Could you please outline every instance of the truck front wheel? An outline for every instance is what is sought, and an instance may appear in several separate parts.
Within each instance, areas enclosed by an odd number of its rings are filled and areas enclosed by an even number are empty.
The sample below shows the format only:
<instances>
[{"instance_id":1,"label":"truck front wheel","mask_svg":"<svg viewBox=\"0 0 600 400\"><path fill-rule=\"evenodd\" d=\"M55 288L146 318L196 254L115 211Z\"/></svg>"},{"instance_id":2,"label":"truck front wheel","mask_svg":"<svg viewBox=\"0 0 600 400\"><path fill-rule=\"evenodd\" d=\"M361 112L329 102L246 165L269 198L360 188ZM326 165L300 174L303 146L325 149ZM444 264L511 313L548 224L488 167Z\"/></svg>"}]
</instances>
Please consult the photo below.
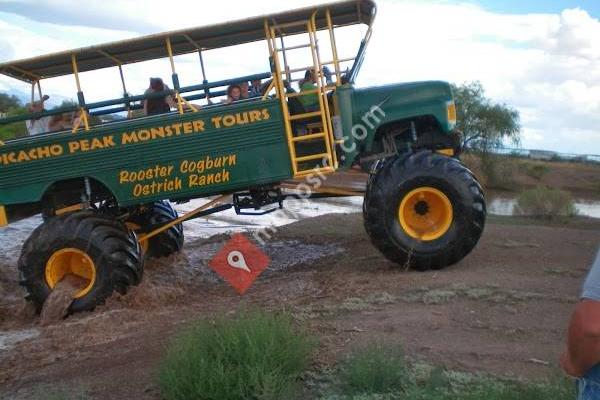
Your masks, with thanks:
<instances>
[{"instance_id":1,"label":"truck front wheel","mask_svg":"<svg viewBox=\"0 0 600 400\"><path fill-rule=\"evenodd\" d=\"M483 231L486 214L486 208L482 188L472 173L457 159L428 151L422 151L406 157L396 157L381 161L369 180L363 206L364 224L373 244L390 260L396 263L419 270L438 269L454 264L462 259L475 247Z\"/></svg>"},{"instance_id":2,"label":"truck front wheel","mask_svg":"<svg viewBox=\"0 0 600 400\"><path fill-rule=\"evenodd\" d=\"M51 217L35 229L23 246L18 264L21 285L25 287L28 293L27 299L32 301L39 312L48 296L56 285L68 275L78 278L79 290L74 293L74 299L69 308L70 312L88 311L103 303L114 291L124 294L130 285L136 285L141 281L143 270L143 260L139 244L134 234L119 222L91 211L82 211L61 216Z\"/></svg>"}]
</instances>

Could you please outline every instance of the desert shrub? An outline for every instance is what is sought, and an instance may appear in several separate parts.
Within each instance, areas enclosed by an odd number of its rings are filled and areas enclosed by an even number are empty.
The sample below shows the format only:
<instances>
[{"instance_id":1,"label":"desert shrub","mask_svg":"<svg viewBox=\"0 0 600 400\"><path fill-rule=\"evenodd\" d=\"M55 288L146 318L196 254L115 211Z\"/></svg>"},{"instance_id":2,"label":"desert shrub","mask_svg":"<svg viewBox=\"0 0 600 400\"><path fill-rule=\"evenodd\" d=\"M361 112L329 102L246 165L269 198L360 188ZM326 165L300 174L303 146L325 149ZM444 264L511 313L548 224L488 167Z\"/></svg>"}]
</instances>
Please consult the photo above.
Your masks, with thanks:
<instances>
[{"instance_id":1,"label":"desert shrub","mask_svg":"<svg viewBox=\"0 0 600 400\"><path fill-rule=\"evenodd\" d=\"M557 189L548 188L544 186L537 186L536 188L524 191L518 196L515 210L517 214L522 215L551 219L557 217L569 217L576 214L575 204L571 195L567 192Z\"/></svg>"},{"instance_id":2,"label":"desert shrub","mask_svg":"<svg viewBox=\"0 0 600 400\"><path fill-rule=\"evenodd\" d=\"M340 370L340 379L342 391L347 394L370 394L374 393L383 394L406 389L409 385L410 372L407 369L402 350L399 346L385 346L378 344L372 344L350 354L348 358L342 363Z\"/></svg>"},{"instance_id":3,"label":"desert shrub","mask_svg":"<svg viewBox=\"0 0 600 400\"><path fill-rule=\"evenodd\" d=\"M174 340L159 369L159 384L164 398L170 400L201 399L259 399L263 400L276 399L292 396L297 388L297 380L306 368L314 342L304 333L296 327L289 316L281 314L269 314L261 312L249 312L237 317L220 317L213 321L205 320L198 322Z\"/></svg>"}]
</instances>

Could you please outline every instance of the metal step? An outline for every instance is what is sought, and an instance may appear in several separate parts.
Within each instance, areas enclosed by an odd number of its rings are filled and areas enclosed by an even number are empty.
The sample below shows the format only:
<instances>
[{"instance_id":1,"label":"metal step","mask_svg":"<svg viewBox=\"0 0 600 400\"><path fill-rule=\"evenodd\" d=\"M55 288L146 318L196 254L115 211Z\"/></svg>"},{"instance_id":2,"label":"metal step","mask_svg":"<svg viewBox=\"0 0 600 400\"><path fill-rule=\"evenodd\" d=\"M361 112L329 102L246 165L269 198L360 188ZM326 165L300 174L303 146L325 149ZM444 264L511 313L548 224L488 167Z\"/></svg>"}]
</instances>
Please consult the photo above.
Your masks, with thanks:
<instances>
[{"instance_id":1,"label":"metal step","mask_svg":"<svg viewBox=\"0 0 600 400\"><path fill-rule=\"evenodd\" d=\"M330 154L328 153L319 153L321 154L316 154L305 156L295 158L295 162L297 163L314 160L326 158L329 160L330 158Z\"/></svg>"},{"instance_id":2,"label":"metal step","mask_svg":"<svg viewBox=\"0 0 600 400\"><path fill-rule=\"evenodd\" d=\"M292 115L290 116L290 120L293 121L297 120L306 119L319 116L322 116L323 113L320 111L315 111L317 112L312 112L294 115Z\"/></svg>"},{"instance_id":3,"label":"metal step","mask_svg":"<svg viewBox=\"0 0 600 400\"><path fill-rule=\"evenodd\" d=\"M279 52L283 51L296 50L294 49L308 48L313 47L313 45L309 43L310 44L305 44L287 47L278 48L274 49Z\"/></svg>"},{"instance_id":4,"label":"metal step","mask_svg":"<svg viewBox=\"0 0 600 400\"><path fill-rule=\"evenodd\" d=\"M311 134L300 136L293 137L292 140L294 142L298 142L310 140L319 138L323 138L325 137L325 133L323 132L318 132L320 133Z\"/></svg>"}]
</instances>

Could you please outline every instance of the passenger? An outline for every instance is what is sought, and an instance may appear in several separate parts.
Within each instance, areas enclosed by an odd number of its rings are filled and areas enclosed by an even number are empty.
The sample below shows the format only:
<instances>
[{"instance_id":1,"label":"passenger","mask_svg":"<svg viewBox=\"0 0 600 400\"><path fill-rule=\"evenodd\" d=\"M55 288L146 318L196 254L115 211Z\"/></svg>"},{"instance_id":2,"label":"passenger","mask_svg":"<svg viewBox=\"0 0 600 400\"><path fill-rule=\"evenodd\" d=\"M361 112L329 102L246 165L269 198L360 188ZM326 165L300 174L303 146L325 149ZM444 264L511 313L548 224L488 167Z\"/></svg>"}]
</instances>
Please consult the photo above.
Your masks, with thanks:
<instances>
[{"instance_id":1,"label":"passenger","mask_svg":"<svg viewBox=\"0 0 600 400\"><path fill-rule=\"evenodd\" d=\"M298 99L306 112L313 112L319 110L319 99L317 93L309 93L311 94L302 95L298 97ZM317 82L316 75L312 69L308 69L305 74L305 77L299 83L299 87L301 92L309 91L314 90L318 88L316 84Z\"/></svg>"},{"instance_id":2,"label":"passenger","mask_svg":"<svg viewBox=\"0 0 600 400\"><path fill-rule=\"evenodd\" d=\"M240 83L241 95L241 99L247 99L250 97L249 88L249 83L246 81L244 81Z\"/></svg>"},{"instance_id":3,"label":"passenger","mask_svg":"<svg viewBox=\"0 0 600 400\"><path fill-rule=\"evenodd\" d=\"M25 121L26 127L29 135L31 136L49 132L59 130L62 119L62 115L57 115L53 116L45 116ZM27 104L27 110L31 113L40 113L45 111L44 102L49 99L49 95L44 95L41 100Z\"/></svg>"},{"instance_id":4,"label":"passenger","mask_svg":"<svg viewBox=\"0 0 600 400\"><path fill-rule=\"evenodd\" d=\"M330 67L324 66L322 67L323 71L323 72L326 82L327 85L333 85L334 83L332 78L333 74L329 68Z\"/></svg>"},{"instance_id":5,"label":"passenger","mask_svg":"<svg viewBox=\"0 0 600 400\"><path fill-rule=\"evenodd\" d=\"M62 115L61 128L61 130L66 130L71 129L75 126L81 127L82 125L81 117L80 112L69 112L71 113L66 113Z\"/></svg>"},{"instance_id":6,"label":"passenger","mask_svg":"<svg viewBox=\"0 0 600 400\"><path fill-rule=\"evenodd\" d=\"M166 113L170 112L171 108L176 108L177 106L171 94L169 94L164 97L145 99L143 103L145 115L153 115ZM171 89L163 82L161 78L150 78L150 87L145 91L144 95L147 95L158 92L167 91L172 93Z\"/></svg>"},{"instance_id":7,"label":"passenger","mask_svg":"<svg viewBox=\"0 0 600 400\"><path fill-rule=\"evenodd\" d=\"M227 89L227 98L225 101L226 104L230 104L234 102L238 101L242 99L241 96L242 90L240 86L235 84L231 84Z\"/></svg>"},{"instance_id":8,"label":"passenger","mask_svg":"<svg viewBox=\"0 0 600 400\"><path fill-rule=\"evenodd\" d=\"M251 84L249 93L249 97L251 98L258 97L262 97L262 92L261 81L260 79L256 79L251 81Z\"/></svg>"}]
</instances>

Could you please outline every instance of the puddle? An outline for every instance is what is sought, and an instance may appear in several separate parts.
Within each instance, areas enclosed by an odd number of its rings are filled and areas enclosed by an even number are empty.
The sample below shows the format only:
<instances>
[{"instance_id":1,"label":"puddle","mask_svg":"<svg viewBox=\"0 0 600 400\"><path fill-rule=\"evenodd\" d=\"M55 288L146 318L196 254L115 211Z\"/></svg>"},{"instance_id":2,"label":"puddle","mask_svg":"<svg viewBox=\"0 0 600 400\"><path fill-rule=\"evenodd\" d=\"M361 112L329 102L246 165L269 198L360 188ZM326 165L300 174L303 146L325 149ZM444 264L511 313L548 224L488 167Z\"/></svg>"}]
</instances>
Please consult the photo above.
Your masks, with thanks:
<instances>
[{"instance_id":1,"label":"puddle","mask_svg":"<svg viewBox=\"0 0 600 400\"><path fill-rule=\"evenodd\" d=\"M333 213L350 213L361 212L363 198L359 196L352 197L325 199L305 201L291 199L284 202L284 209L260 216L238 216L233 209L229 210L203 218L195 219L184 223L185 234L187 238L206 238L221 233L250 231L273 226L280 226L292 223L302 219ZM184 204L175 206L176 210L181 214L191 211L208 202L206 199L197 199Z\"/></svg>"},{"instance_id":2,"label":"puddle","mask_svg":"<svg viewBox=\"0 0 600 400\"><path fill-rule=\"evenodd\" d=\"M266 272L284 271L298 265L308 264L319 259L341 253L343 248L333 245L327 245L307 244L297 241L282 241L269 243L261 247L271 259L271 263Z\"/></svg>"},{"instance_id":3,"label":"puddle","mask_svg":"<svg viewBox=\"0 0 600 400\"><path fill-rule=\"evenodd\" d=\"M167 258L149 261L146 269L147 273L146 278L151 277L155 284L165 284L169 285L184 284L201 280L213 283L221 281L217 274L209 267L209 262L223 246L224 242L205 243L199 240L192 243L187 243L182 253ZM333 245L306 244L298 241L291 240L289 241L273 241L259 247L270 257L271 261L268 267L262 274L266 275L287 270L299 265L304 265L322 258L341 253L343 248Z\"/></svg>"},{"instance_id":4,"label":"puddle","mask_svg":"<svg viewBox=\"0 0 600 400\"><path fill-rule=\"evenodd\" d=\"M515 207L517 202L516 198L509 198L495 197L487 204L488 213L503 216L511 216L515 214ZM578 215L593 218L600 218L600 201L575 200L575 205Z\"/></svg>"},{"instance_id":5,"label":"puddle","mask_svg":"<svg viewBox=\"0 0 600 400\"><path fill-rule=\"evenodd\" d=\"M20 342L39 336L40 331L36 329L27 329L29 330L10 331L0 332L0 351L6 351L11 349Z\"/></svg>"}]
</instances>

